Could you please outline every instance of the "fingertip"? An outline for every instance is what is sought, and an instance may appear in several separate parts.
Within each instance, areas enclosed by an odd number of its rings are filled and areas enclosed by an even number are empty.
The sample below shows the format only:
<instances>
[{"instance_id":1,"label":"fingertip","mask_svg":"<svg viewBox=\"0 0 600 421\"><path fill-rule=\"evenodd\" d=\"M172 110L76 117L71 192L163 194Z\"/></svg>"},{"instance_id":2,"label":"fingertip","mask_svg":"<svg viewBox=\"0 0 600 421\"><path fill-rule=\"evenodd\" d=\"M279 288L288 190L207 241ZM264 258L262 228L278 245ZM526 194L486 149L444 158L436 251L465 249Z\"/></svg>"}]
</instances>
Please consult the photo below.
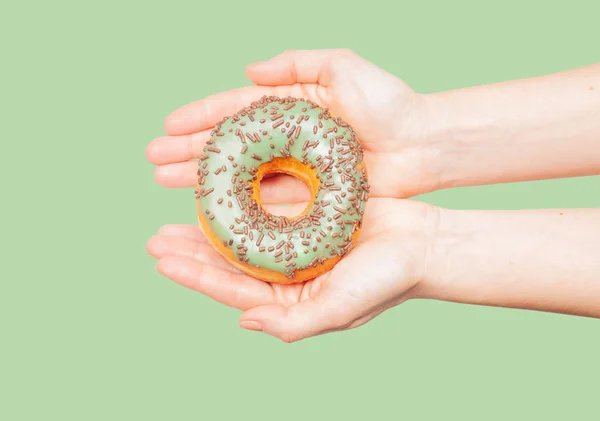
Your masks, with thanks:
<instances>
[{"instance_id":1,"label":"fingertip","mask_svg":"<svg viewBox=\"0 0 600 421\"><path fill-rule=\"evenodd\" d=\"M256 321L262 324L268 324L270 320L280 318L285 316L285 310L282 306L278 305L265 305L248 309L244 312L240 318L240 323L244 321Z\"/></svg>"},{"instance_id":2,"label":"fingertip","mask_svg":"<svg viewBox=\"0 0 600 421\"><path fill-rule=\"evenodd\" d=\"M181 225L173 224L166 224L161 227L158 231L158 235L177 236L181 235Z\"/></svg>"},{"instance_id":3,"label":"fingertip","mask_svg":"<svg viewBox=\"0 0 600 421\"><path fill-rule=\"evenodd\" d=\"M180 277L178 270L178 266L175 261L178 258L171 256L160 257L155 266L155 268L159 274L175 282L183 285L183 283L178 281Z\"/></svg>"},{"instance_id":4,"label":"fingertip","mask_svg":"<svg viewBox=\"0 0 600 421\"><path fill-rule=\"evenodd\" d=\"M177 270L176 271L177 265L173 264L177 257L170 256L166 256L159 259L156 265L156 270L163 275L171 279L176 274Z\"/></svg>"},{"instance_id":5,"label":"fingertip","mask_svg":"<svg viewBox=\"0 0 600 421\"><path fill-rule=\"evenodd\" d=\"M253 320L244 320L239 322L239 326L244 329L246 330L257 331L262 331L262 326L260 322Z\"/></svg>"},{"instance_id":6,"label":"fingertip","mask_svg":"<svg viewBox=\"0 0 600 421\"><path fill-rule=\"evenodd\" d=\"M269 66L267 61L260 61L246 66L245 71L246 77L252 82L256 84L267 84L269 79L268 74Z\"/></svg>"},{"instance_id":7,"label":"fingertip","mask_svg":"<svg viewBox=\"0 0 600 421\"><path fill-rule=\"evenodd\" d=\"M252 327L260 326L260 330L274 337L276 337L287 342L289 342L283 338L289 336L284 333L282 334L278 323L279 323L286 318L287 308L280 305L265 305L251 308L245 311L240 318L239 323L241 328L253 330L259 330L257 329L252 329Z\"/></svg>"},{"instance_id":8,"label":"fingertip","mask_svg":"<svg viewBox=\"0 0 600 421\"><path fill-rule=\"evenodd\" d=\"M154 173L154 178L157 183L163 187L166 187L164 181L165 174L165 170L163 166L159 166L155 168Z\"/></svg>"},{"instance_id":9,"label":"fingertip","mask_svg":"<svg viewBox=\"0 0 600 421\"><path fill-rule=\"evenodd\" d=\"M154 140L147 145L147 146L145 150L146 159L151 163L155 163L153 161L153 157L155 152L154 150L155 146L152 144L154 144Z\"/></svg>"},{"instance_id":10,"label":"fingertip","mask_svg":"<svg viewBox=\"0 0 600 421\"><path fill-rule=\"evenodd\" d=\"M154 178L157 183L163 187L170 188L192 188L197 186L197 174L198 164L197 160L191 160L186 162L174 163L157 166L154 172Z\"/></svg>"},{"instance_id":11,"label":"fingertip","mask_svg":"<svg viewBox=\"0 0 600 421\"><path fill-rule=\"evenodd\" d=\"M160 155L160 148L161 138L156 138L151 141L146 148L146 157L149 162L155 165L159 163Z\"/></svg>"},{"instance_id":12,"label":"fingertip","mask_svg":"<svg viewBox=\"0 0 600 421\"><path fill-rule=\"evenodd\" d=\"M156 182L163 187L173 187L174 181L178 180L181 174L175 166L171 164L166 164L164 165L157 166L154 172L154 177Z\"/></svg>"},{"instance_id":13,"label":"fingertip","mask_svg":"<svg viewBox=\"0 0 600 421\"><path fill-rule=\"evenodd\" d=\"M171 113L165 118L164 125L164 129L167 135L177 135L186 134L184 130L181 129L183 116L182 115L182 108L176 110Z\"/></svg>"},{"instance_id":14,"label":"fingertip","mask_svg":"<svg viewBox=\"0 0 600 421\"><path fill-rule=\"evenodd\" d=\"M259 62L252 63L246 66L245 68L245 72L247 76L248 76L253 73L263 65L264 63L263 61L259 61Z\"/></svg>"},{"instance_id":15,"label":"fingertip","mask_svg":"<svg viewBox=\"0 0 600 421\"><path fill-rule=\"evenodd\" d=\"M163 271L164 265L163 259L159 259L156 263L155 266L155 270L159 273L164 275Z\"/></svg>"},{"instance_id":16,"label":"fingertip","mask_svg":"<svg viewBox=\"0 0 600 421\"><path fill-rule=\"evenodd\" d=\"M198 225L172 224L167 224L159 229L158 234L161 235L176 237L185 238L199 242L205 243L208 241L200 229Z\"/></svg>"},{"instance_id":17,"label":"fingertip","mask_svg":"<svg viewBox=\"0 0 600 421\"><path fill-rule=\"evenodd\" d=\"M150 237L146 243L146 249L147 253L153 257L158 257L157 245L158 243L158 237L159 236L155 235L151 237Z\"/></svg>"}]
</instances>

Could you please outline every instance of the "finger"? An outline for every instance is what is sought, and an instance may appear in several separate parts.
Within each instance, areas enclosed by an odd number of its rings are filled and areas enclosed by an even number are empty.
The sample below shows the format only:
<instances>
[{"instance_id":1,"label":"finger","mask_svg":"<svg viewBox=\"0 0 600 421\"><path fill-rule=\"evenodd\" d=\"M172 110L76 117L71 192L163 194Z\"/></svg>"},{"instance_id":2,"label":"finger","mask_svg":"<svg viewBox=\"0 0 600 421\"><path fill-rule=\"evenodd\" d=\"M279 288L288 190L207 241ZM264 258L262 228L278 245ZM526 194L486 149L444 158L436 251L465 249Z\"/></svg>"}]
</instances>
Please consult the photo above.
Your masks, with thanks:
<instances>
[{"instance_id":1,"label":"finger","mask_svg":"<svg viewBox=\"0 0 600 421\"><path fill-rule=\"evenodd\" d=\"M264 204L285 204L303 202L310 200L310 195L305 185L299 180L289 176L278 174L274 176L266 179L261 183L261 198ZM197 184L197 179L198 161L189 161L187 162L168 164L158 166L155 170L154 176L157 183L164 187L171 188L194 188Z\"/></svg>"},{"instance_id":2,"label":"finger","mask_svg":"<svg viewBox=\"0 0 600 421\"><path fill-rule=\"evenodd\" d=\"M164 187L171 188L184 188L195 187L197 184L197 180L198 162L194 160L186 162L169 164L158 166L155 170L154 176L157 183Z\"/></svg>"},{"instance_id":3,"label":"finger","mask_svg":"<svg viewBox=\"0 0 600 421\"><path fill-rule=\"evenodd\" d=\"M195 134L180 136L167 136L158 138L149 143L146 150L146 155L149 162L156 165L161 165L188 161L192 159L200 157L204 146L211 136L209 129Z\"/></svg>"},{"instance_id":4,"label":"finger","mask_svg":"<svg viewBox=\"0 0 600 421\"><path fill-rule=\"evenodd\" d=\"M181 257L169 256L160 259L157 265L157 271L182 286L195 290L225 305L243 310L257 306L265 305L273 301L273 291L269 284L262 282L244 275L233 273L211 265L205 264L188 257Z\"/></svg>"},{"instance_id":5,"label":"finger","mask_svg":"<svg viewBox=\"0 0 600 421\"><path fill-rule=\"evenodd\" d=\"M183 135L197 132L211 128L225 117L232 115L252 102L258 100L264 95L288 96L290 91L289 87L275 87L251 86L236 89L209 96L201 100L190 103L178 109L169 115L165 121L165 129L168 135Z\"/></svg>"},{"instance_id":6,"label":"finger","mask_svg":"<svg viewBox=\"0 0 600 421\"><path fill-rule=\"evenodd\" d=\"M299 215L306 209L308 203L304 202L289 205L273 204L263 204L264 209L271 214L285 216L289 218Z\"/></svg>"},{"instance_id":7,"label":"finger","mask_svg":"<svg viewBox=\"0 0 600 421\"><path fill-rule=\"evenodd\" d=\"M304 183L295 177L283 174L278 174L269 178L263 178L260 185L260 197L264 203L275 204L284 204L303 202L308 202L311 198L310 192Z\"/></svg>"},{"instance_id":8,"label":"finger","mask_svg":"<svg viewBox=\"0 0 600 421\"><path fill-rule=\"evenodd\" d=\"M342 57L348 57L353 54L348 50L342 49L333 49L331 50L293 50L287 51L269 60L252 64L246 68L247 77L253 82L259 85L290 85L296 83L314 83L326 87L331 83L332 73L332 62Z\"/></svg>"},{"instance_id":9,"label":"finger","mask_svg":"<svg viewBox=\"0 0 600 421\"><path fill-rule=\"evenodd\" d=\"M381 199L375 198L370 201L364 215L364 222L360 238L375 235L385 230L376 225L385 226L381 222L394 217L398 211L397 209L398 199ZM184 237L202 243L208 243L207 239L198 226L185 224L166 224L158 230L158 235L162 235L176 237ZM288 216L292 216L300 214L305 208L307 204L305 201L291 206L287 205L284 206L272 204L265 205L266 210L275 214L284 214ZM431 207L422 203L414 201L403 200L404 212L427 217L431 211ZM407 220L407 230L409 227L413 218Z\"/></svg>"},{"instance_id":10,"label":"finger","mask_svg":"<svg viewBox=\"0 0 600 421\"><path fill-rule=\"evenodd\" d=\"M202 263L213 265L222 269L237 273L243 273L233 267L215 250L213 246L207 243L203 243L183 237L161 235L157 235L150 238L147 244L147 250L149 254L158 259L169 256L179 256L192 258Z\"/></svg>"},{"instance_id":11,"label":"finger","mask_svg":"<svg viewBox=\"0 0 600 421\"><path fill-rule=\"evenodd\" d=\"M164 235L178 237L184 237L196 241L203 243L207 242L206 238L198 226L193 225L181 224L169 224L160 228L157 235Z\"/></svg>"},{"instance_id":12,"label":"finger","mask_svg":"<svg viewBox=\"0 0 600 421\"><path fill-rule=\"evenodd\" d=\"M239 323L240 327L251 330L260 330L285 342L291 343L299 340L329 332L343 329L352 322L343 305L333 297L321 297L314 299L309 299L287 308L283 306L273 304L251 308L242 315Z\"/></svg>"},{"instance_id":13,"label":"finger","mask_svg":"<svg viewBox=\"0 0 600 421\"><path fill-rule=\"evenodd\" d=\"M407 274L396 273L399 269L389 263L397 259L397 239L392 235L383 242L357 247L336 265L334 269L318 280L322 286L317 295L288 308L272 304L249 309L241 317L239 326L253 330L261 330L286 342L291 342L329 332L346 329L358 326L386 309L400 302L402 295L416 283L417 276L409 276L410 282L399 282L397 277ZM415 268L415 273L419 273L419 268Z\"/></svg>"}]
</instances>

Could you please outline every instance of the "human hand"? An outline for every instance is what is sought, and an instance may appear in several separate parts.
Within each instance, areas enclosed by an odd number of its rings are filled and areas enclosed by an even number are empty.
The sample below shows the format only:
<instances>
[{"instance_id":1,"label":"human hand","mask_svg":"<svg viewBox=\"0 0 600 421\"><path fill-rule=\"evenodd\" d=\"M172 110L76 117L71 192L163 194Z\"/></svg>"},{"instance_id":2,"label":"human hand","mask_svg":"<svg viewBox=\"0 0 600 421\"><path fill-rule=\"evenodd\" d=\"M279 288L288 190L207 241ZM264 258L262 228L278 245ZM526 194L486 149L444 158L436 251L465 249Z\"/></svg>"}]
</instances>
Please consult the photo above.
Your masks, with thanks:
<instances>
[{"instance_id":1,"label":"human hand","mask_svg":"<svg viewBox=\"0 0 600 421\"><path fill-rule=\"evenodd\" d=\"M248 276L233 268L208 242L198 227L190 225L165 225L147 244L148 252L158 259L157 270L163 275L184 286L198 291L224 304L243 311L239 326L251 330L261 330L286 342L291 342L328 332L348 329L360 326L386 310L416 295L419 283L425 275L427 256L434 239L439 209L425 204L397 199L372 199L368 203L359 240L354 249L329 272L313 280L303 283L286 285L265 283ZM280 209L290 215L297 213L305 206L301 204ZM274 206L267 206L268 211L273 212Z\"/></svg>"},{"instance_id":2,"label":"human hand","mask_svg":"<svg viewBox=\"0 0 600 421\"><path fill-rule=\"evenodd\" d=\"M166 187L192 187L196 185L197 163L193 160L199 157L212 129L216 123L264 95L303 97L313 101L346 120L356 131L363 147L370 180L372 197L406 197L434 190L437 185L437 172L433 164L435 153L428 150L425 140L427 128L427 114L424 97L416 93L399 79L365 60L348 50L318 50L314 51L288 51L269 60L248 66L245 74L257 85L216 94L184 106L171 114L165 121L167 136L156 139L147 147L147 158L157 166L155 177L158 183ZM299 180L284 174L263 181L261 188L261 196L265 203L296 203L309 200L308 193Z\"/></svg>"}]
</instances>

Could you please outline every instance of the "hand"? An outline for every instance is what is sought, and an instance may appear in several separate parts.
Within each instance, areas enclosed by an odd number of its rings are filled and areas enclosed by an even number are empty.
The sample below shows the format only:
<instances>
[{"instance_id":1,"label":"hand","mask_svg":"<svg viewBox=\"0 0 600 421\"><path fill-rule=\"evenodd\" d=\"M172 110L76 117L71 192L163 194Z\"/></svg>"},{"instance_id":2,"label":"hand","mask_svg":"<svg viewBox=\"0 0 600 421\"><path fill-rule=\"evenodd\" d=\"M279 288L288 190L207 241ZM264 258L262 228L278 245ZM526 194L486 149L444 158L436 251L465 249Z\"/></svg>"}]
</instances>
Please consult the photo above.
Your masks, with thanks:
<instances>
[{"instance_id":1,"label":"hand","mask_svg":"<svg viewBox=\"0 0 600 421\"><path fill-rule=\"evenodd\" d=\"M305 283L288 285L270 284L252 278L236 270L216 252L196 226L178 225L166 225L147 243L148 252L159 260L157 266L158 271L177 283L205 294L222 303L243 311L239 326L251 330L261 330L286 342L291 342L319 334L358 327L387 309L401 303L417 294L417 286L425 274L427 257L435 236L439 209L417 202L394 199L372 199L368 203L359 240L355 248L328 273ZM300 212L304 204L282 209L291 215Z\"/></svg>"},{"instance_id":2,"label":"hand","mask_svg":"<svg viewBox=\"0 0 600 421\"><path fill-rule=\"evenodd\" d=\"M309 99L329 109L352 125L363 145L373 197L406 197L434 190L437 186L437 171L432 164L435 153L428 150L425 142L427 123L424 97L414 92L399 79L347 50L320 50L316 51L288 51L267 61L247 66L247 76L256 86L245 87L214 95L184 106L171 114L166 120L165 127L168 136L156 139L148 146L147 155L151 163L158 165L155 176L158 183L166 187L194 187L196 182L197 163L191 160L199 157L214 125L224 117L230 115L264 95L291 96ZM261 195L266 203L295 203L309 200L308 193L300 181L288 176L280 175L267 180L261 185Z\"/></svg>"}]
</instances>

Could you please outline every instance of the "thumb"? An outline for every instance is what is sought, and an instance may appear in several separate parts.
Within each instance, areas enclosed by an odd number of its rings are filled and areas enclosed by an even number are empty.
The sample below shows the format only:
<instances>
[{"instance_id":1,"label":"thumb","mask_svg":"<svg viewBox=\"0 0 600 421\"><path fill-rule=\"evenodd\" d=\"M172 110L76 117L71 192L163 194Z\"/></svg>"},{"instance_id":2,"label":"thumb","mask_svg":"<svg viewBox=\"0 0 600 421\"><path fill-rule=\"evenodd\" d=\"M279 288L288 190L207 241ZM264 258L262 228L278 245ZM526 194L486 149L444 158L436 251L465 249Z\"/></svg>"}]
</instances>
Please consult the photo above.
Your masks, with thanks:
<instances>
[{"instance_id":1,"label":"thumb","mask_svg":"<svg viewBox=\"0 0 600 421\"><path fill-rule=\"evenodd\" d=\"M331 84L336 66L340 61L359 58L348 49L331 49L329 50L289 50L268 60L250 65L246 68L247 77L254 83L258 85L288 85L296 83L315 83L324 86Z\"/></svg>"},{"instance_id":2,"label":"thumb","mask_svg":"<svg viewBox=\"0 0 600 421\"><path fill-rule=\"evenodd\" d=\"M260 330L285 342L290 343L306 338L326 333L331 331L342 330L353 321L351 313L341 302L331 297L324 295L303 301L290 307L285 307L281 305L266 305L253 308L243 313L239 322L241 327L252 330Z\"/></svg>"}]
</instances>

